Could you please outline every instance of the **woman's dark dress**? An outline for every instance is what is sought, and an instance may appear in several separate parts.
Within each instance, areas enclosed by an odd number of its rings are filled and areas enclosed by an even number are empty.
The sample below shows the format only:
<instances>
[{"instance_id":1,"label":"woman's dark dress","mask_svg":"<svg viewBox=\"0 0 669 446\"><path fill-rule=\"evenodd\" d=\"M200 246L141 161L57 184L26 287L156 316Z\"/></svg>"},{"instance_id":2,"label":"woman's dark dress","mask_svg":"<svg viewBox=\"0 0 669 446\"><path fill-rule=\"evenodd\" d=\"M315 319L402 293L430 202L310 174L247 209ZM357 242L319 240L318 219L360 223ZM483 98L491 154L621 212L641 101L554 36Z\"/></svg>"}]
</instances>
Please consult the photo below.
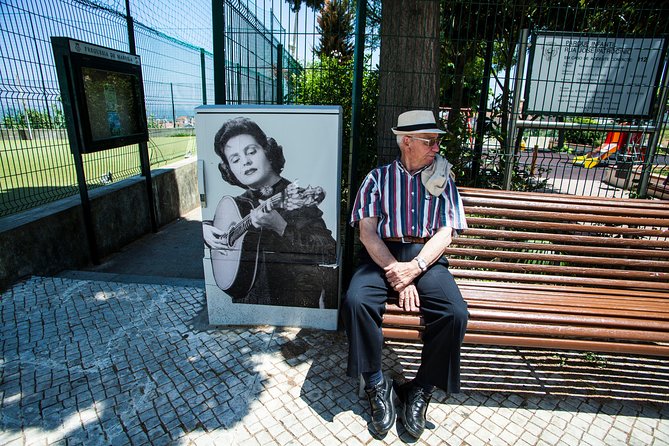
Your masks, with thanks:
<instances>
[{"instance_id":1,"label":"woman's dark dress","mask_svg":"<svg viewBox=\"0 0 669 446\"><path fill-rule=\"evenodd\" d=\"M337 308L337 291L338 269L320 265L334 265L336 261L336 243L322 217L322 211L314 205L294 210L276 209L288 224L282 236L271 230L251 227L244 238L240 271L253 271L257 267L253 284L248 292L231 289L227 291L235 303L242 303L287 306ZM258 191L248 190L243 194L234 198L243 217L269 197L284 191L290 182L282 177L274 186L271 194L262 197Z\"/></svg>"}]
</instances>

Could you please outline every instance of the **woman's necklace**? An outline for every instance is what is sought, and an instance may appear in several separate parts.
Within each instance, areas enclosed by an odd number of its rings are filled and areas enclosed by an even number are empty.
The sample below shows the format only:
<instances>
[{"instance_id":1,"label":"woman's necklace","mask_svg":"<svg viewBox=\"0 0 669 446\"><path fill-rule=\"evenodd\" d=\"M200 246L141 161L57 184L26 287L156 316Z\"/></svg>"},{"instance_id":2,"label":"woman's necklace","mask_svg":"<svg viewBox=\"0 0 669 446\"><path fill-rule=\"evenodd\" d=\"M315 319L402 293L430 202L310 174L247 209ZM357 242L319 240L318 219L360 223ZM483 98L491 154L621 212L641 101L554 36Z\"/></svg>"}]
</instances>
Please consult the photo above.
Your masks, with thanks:
<instances>
[{"instance_id":1,"label":"woman's necklace","mask_svg":"<svg viewBox=\"0 0 669 446\"><path fill-rule=\"evenodd\" d=\"M273 187L271 186L264 186L260 188L260 192L261 196L265 197L269 197L272 196L273 192Z\"/></svg>"}]
</instances>

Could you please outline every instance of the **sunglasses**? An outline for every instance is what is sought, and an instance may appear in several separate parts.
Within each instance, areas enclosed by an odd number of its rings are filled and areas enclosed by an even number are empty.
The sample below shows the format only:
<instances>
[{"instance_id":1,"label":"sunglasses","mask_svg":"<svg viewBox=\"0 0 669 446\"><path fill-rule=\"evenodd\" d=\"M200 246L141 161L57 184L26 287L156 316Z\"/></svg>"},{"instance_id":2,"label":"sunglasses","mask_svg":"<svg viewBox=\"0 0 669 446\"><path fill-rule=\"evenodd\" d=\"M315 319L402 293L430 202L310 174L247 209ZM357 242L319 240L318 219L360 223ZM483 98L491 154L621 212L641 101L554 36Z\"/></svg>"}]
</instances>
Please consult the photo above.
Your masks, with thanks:
<instances>
[{"instance_id":1,"label":"sunglasses","mask_svg":"<svg viewBox=\"0 0 669 446\"><path fill-rule=\"evenodd\" d=\"M439 145L442 140L443 137L436 137L428 139L413 136L409 136L409 138L423 142L426 146L431 147L436 144Z\"/></svg>"}]
</instances>

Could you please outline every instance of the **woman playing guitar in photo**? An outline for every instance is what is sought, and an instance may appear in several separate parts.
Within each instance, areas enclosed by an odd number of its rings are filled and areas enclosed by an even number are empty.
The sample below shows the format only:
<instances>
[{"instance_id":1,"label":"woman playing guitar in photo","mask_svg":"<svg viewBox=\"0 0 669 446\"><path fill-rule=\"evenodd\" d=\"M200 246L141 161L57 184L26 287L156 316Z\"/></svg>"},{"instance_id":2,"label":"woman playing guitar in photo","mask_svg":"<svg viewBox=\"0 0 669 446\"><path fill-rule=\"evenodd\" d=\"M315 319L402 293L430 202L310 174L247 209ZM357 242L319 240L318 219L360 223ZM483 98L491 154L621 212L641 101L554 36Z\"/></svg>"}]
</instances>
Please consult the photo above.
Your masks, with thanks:
<instances>
[{"instance_id":1,"label":"woman playing guitar in photo","mask_svg":"<svg viewBox=\"0 0 669 446\"><path fill-rule=\"evenodd\" d=\"M247 190L237 197L224 196L218 204L214 220L202 222L205 243L211 250L212 268L217 285L232 297L233 302L255 304L325 308L336 308L336 296L332 295L336 288L337 274L335 269L321 266L335 263L336 243L322 217L322 212L318 207L325 194L320 187L301 188L281 176L285 161L282 147L272 138L268 138L256 123L249 119L240 117L225 122L214 138L214 150L221 159L219 168L224 181Z\"/></svg>"}]
</instances>

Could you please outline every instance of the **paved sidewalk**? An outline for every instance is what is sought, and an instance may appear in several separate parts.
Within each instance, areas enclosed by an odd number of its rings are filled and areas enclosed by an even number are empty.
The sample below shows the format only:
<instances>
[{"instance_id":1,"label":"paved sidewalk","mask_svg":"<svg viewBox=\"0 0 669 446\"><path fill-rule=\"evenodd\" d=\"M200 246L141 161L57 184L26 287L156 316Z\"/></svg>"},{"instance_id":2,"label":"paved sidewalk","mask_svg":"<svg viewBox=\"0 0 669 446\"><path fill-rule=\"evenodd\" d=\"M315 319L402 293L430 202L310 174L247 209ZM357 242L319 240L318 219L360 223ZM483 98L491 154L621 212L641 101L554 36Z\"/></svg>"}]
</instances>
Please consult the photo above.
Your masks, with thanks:
<instances>
[{"instance_id":1,"label":"paved sidewalk","mask_svg":"<svg viewBox=\"0 0 669 446\"><path fill-rule=\"evenodd\" d=\"M547 352L506 348L465 347L463 358L463 393L449 396L437 392L429 411L430 429L415 443L398 423L383 440L373 438L368 429L367 402L357 397L357 382L344 376L346 344L343 333L270 327L215 328L207 324L204 293L200 281L159 281L150 285L130 276L113 277L98 273L72 273L57 277L35 277L14 286L0 295L0 445L120 445L131 444L180 445L360 445L364 444L537 445L669 445L669 365L665 359ZM386 366L410 375L415 368L416 350L411 345L391 344L386 348Z\"/></svg>"}]
</instances>

